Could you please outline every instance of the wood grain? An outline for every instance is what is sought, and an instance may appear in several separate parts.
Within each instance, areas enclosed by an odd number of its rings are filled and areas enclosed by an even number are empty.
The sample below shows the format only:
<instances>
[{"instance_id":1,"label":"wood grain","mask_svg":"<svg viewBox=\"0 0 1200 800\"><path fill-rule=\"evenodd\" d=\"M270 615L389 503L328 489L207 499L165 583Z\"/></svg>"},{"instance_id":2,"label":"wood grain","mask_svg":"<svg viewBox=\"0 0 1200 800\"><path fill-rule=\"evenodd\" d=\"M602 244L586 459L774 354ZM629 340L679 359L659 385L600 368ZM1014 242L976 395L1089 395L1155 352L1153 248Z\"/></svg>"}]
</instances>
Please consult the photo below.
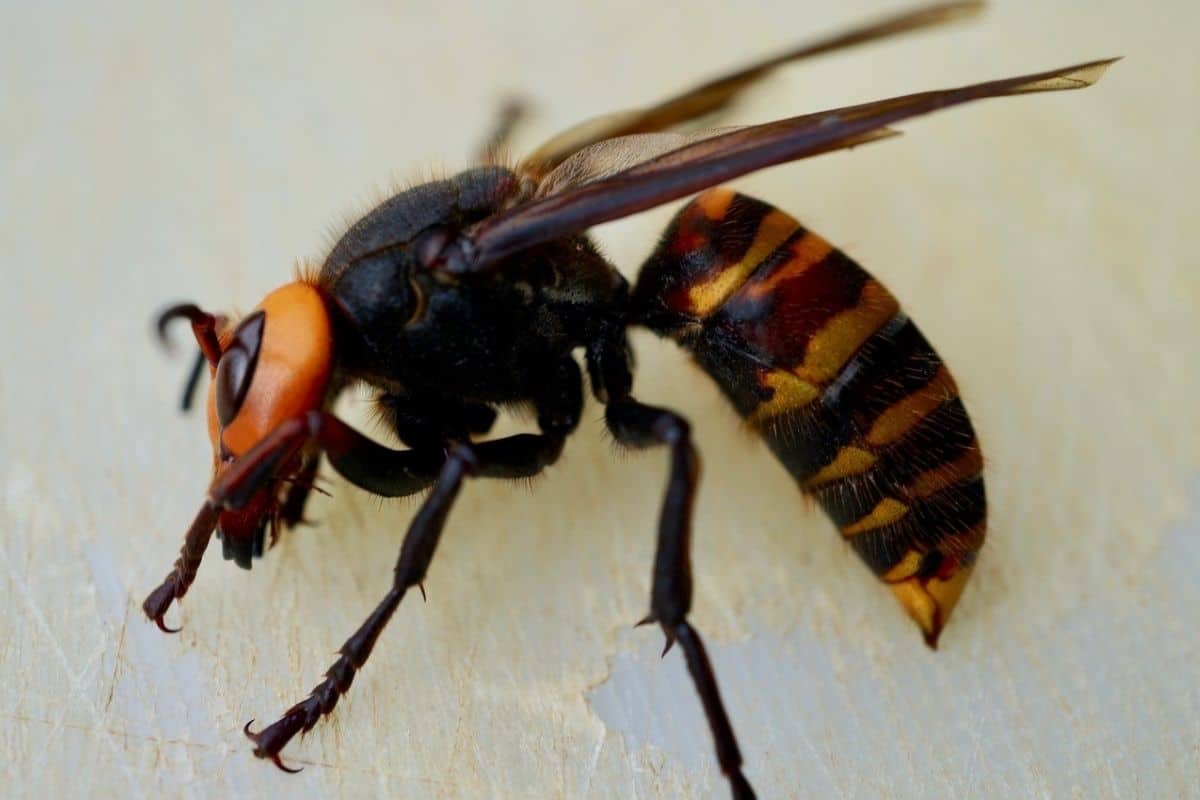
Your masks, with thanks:
<instances>
[{"instance_id":1,"label":"wood grain","mask_svg":"<svg viewBox=\"0 0 1200 800\"><path fill-rule=\"evenodd\" d=\"M408 599L338 713L286 753L305 772L289 777L252 758L240 725L272 718L316 682L336 647L383 592L412 504L382 504L338 482L313 510L321 525L291 535L248 575L211 556L178 616L184 633L167 639L141 617L137 604L168 567L205 484L208 455L202 420L174 412L186 360L163 358L150 340L150 314L172 299L245 310L288 277L298 258L320 258L331 225L391 186L462 166L503 93L528 90L541 111L521 145L595 112L645 102L747 58L894 6L877 2L650 5L621 2L590 8L547 2L530 11L387 3L186 6L117 0L73 6L7 5L0 13L0 210L0 599L0 749L9 796L319 796L649 798L726 796L678 653L659 661L660 637L629 626L644 613L665 453L614 458L592 406L559 466L530 491L481 483L465 490L430 575L428 603ZM1200 466L1197 217L1197 6L1178 0L1143 5L1066 0L1047 5L1000 3L980 22L789 69L736 112L746 122L1111 55L1127 56L1099 86L1082 93L1006 100L904 125L901 139L760 174L736 186L777 203L884 279L953 367L989 458L992 531L975 576L935 654L720 399L672 346L638 336L640 397L676 406L694 420L706 466L696 532L697 625L706 635L760 797L1200 797L1200 589ZM668 218L668 209L602 228L604 250L631 275ZM365 403L350 398L343 410L366 427Z\"/></svg>"}]
</instances>

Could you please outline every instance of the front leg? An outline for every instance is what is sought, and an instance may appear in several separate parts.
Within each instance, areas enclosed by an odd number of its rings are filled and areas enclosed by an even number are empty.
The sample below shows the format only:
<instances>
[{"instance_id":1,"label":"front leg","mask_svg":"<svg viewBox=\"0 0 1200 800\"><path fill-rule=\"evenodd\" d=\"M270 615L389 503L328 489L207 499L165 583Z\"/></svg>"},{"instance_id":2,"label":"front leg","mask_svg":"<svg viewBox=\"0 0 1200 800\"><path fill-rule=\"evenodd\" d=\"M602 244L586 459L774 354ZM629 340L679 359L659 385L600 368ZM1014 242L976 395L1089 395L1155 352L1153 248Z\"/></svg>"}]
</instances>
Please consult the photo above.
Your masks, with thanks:
<instances>
[{"instance_id":1,"label":"front leg","mask_svg":"<svg viewBox=\"0 0 1200 800\"><path fill-rule=\"evenodd\" d=\"M306 461L300 471L291 481L279 510L279 519L285 527L291 529L303 524L311 524L304 514L309 496L314 491L324 494L329 494L317 486L320 458L319 454L311 457Z\"/></svg>"},{"instance_id":2,"label":"front leg","mask_svg":"<svg viewBox=\"0 0 1200 800\"><path fill-rule=\"evenodd\" d=\"M336 470L358 486L379 495L391 497L413 494L432 485L445 458L441 451L396 451L379 445L327 412L313 411L287 422L221 472L210 487L208 495L187 533L180 555L169 574L142 604L145 612L164 632L176 632L164 624L164 617L172 602L184 596L192 584L222 511L241 509L255 493L275 477L276 471L310 442L324 450Z\"/></svg>"},{"instance_id":3,"label":"front leg","mask_svg":"<svg viewBox=\"0 0 1200 800\"><path fill-rule=\"evenodd\" d=\"M713 669L700 636L686 619L692 603L693 585L690 558L691 516L699 473L699 458L691 441L689 424L682 417L670 411L642 404L630 396L612 400L606 409L606 422L618 442L638 449L663 444L670 448L671 464L666 494L661 511L649 614L640 624L658 623L667 637L664 656L674 643L679 644L700 697L714 739L719 765L729 780L735 800L747 800L756 796L741 770L742 758L732 726L720 696Z\"/></svg>"}]
</instances>

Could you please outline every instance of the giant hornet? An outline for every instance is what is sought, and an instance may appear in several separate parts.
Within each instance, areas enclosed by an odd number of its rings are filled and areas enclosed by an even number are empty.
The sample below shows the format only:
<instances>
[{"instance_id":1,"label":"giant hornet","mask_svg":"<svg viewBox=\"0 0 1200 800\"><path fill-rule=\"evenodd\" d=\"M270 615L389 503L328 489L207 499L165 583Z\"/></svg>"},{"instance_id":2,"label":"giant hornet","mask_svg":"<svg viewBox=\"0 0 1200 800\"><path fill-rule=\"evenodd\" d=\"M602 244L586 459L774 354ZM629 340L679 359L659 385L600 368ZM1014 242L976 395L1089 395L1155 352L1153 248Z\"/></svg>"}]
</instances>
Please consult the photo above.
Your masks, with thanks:
<instances>
[{"instance_id":1,"label":"giant hornet","mask_svg":"<svg viewBox=\"0 0 1200 800\"><path fill-rule=\"evenodd\" d=\"M980 3L951 3L917 9L783 53L649 107L599 117L565 131L514 166L485 165L395 194L351 225L315 271L270 293L252 313L236 323L183 303L159 317L160 335L173 319L189 320L202 356L183 396L186 409L204 363L208 364L207 423L213 446L213 479L172 571L144 602L144 612L162 628L169 605L188 592L214 530L229 557L245 568L264 551L266 531L300 522L322 455L350 483L382 497L428 492L404 538L390 589L309 696L258 733L245 726L257 754L281 767L282 747L335 708L409 588L421 587L451 508L467 478L526 479L553 465L581 416L584 380L574 354L582 349L590 386L616 442L632 448L666 447L671 455L647 615L682 651L711 729L719 764L737 798L754 797L702 638L687 618L693 595L689 535L700 466L687 419L634 398L628 328L640 325L679 343L719 387L917 624L933 648L972 570L985 536L986 508L980 447L951 373L892 294L850 258L770 204L715 185L765 167L889 138L900 120L982 98L1089 87L1112 60L851 106L750 126L679 133L667 129L723 109L772 70L803 58L970 14ZM632 285L592 245L587 229L705 190L677 213ZM363 383L374 390L387 425L410 450L384 448L330 413L341 391ZM539 431L483 441L501 406L532 406ZM503 142L511 113L494 139Z\"/></svg>"}]
</instances>

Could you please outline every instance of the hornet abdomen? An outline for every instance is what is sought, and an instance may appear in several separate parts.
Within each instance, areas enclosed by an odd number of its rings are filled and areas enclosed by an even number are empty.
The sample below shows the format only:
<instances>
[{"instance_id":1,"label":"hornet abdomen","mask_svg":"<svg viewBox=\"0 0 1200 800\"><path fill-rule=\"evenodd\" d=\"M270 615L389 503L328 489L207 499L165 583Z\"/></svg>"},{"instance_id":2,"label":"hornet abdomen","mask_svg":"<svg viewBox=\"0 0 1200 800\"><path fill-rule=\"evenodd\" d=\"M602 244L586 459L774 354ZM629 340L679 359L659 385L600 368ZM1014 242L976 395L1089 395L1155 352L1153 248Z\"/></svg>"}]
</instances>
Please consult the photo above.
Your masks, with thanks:
<instances>
[{"instance_id":1,"label":"hornet abdomen","mask_svg":"<svg viewBox=\"0 0 1200 800\"><path fill-rule=\"evenodd\" d=\"M986 505L979 445L954 381L944 363L889 292L855 262L776 208L730 190L714 189L698 197L676 216L639 276L634 305L643 324L680 342L722 389L748 423L759 433L805 492L816 499L855 551L892 590L933 647L965 584L985 536Z\"/></svg>"}]
</instances>

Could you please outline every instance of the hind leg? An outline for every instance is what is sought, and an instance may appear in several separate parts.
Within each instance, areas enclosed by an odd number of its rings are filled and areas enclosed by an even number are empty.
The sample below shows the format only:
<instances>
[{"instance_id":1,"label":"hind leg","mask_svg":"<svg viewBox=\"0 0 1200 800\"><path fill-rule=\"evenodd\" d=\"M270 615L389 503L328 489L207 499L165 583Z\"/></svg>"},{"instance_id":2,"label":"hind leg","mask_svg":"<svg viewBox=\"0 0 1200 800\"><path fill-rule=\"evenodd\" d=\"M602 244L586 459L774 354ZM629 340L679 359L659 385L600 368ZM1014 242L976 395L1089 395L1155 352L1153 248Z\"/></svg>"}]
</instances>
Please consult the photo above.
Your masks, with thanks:
<instances>
[{"instance_id":1,"label":"hind leg","mask_svg":"<svg viewBox=\"0 0 1200 800\"><path fill-rule=\"evenodd\" d=\"M690 437L690 426L684 418L674 412L640 403L631 396L630 358L624 329L616 328L605 331L588 347L588 367L595 396L606 404L606 424L621 445L639 449L665 445L670 451L670 467L667 488L661 511L652 584L650 612L639 624L658 623L666 636L665 653L678 642L706 714L720 766L730 783L734 800L748 800L756 795L741 770L742 756L701 637L687 619L692 600L693 586L690 556L692 511L699 477L699 459Z\"/></svg>"},{"instance_id":2,"label":"hind leg","mask_svg":"<svg viewBox=\"0 0 1200 800\"><path fill-rule=\"evenodd\" d=\"M664 654L676 643L680 646L703 706L713 737L719 764L730 782L735 800L745 800L756 796L741 770L742 758L730 720L722 702L712 666L700 636L687 619L692 600L693 584L690 559L691 517L699 474L699 458L691 441L689 424L675 412L646 405L627 397L611 402L606 411L606 423L619 443L638 448L666 445L670 450L671 466L660 518L649 614L639 624L658 623L667 638Z\"/></svg>"}]
</instances>

